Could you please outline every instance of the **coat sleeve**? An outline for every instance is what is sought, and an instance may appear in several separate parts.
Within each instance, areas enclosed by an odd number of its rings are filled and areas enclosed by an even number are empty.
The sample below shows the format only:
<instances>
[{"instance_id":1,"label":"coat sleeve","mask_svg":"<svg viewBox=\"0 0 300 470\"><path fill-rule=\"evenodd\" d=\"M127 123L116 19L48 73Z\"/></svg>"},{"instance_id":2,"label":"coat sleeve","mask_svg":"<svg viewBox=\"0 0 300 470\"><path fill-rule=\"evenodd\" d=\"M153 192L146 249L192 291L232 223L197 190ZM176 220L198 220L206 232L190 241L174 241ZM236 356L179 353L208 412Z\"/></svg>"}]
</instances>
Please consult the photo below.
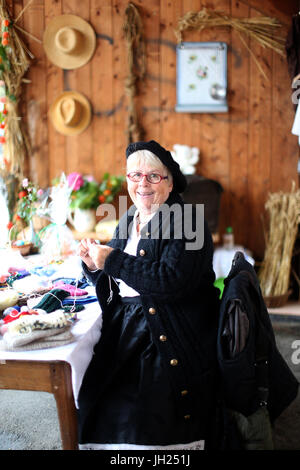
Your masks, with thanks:
<instances>
[{"instance_id":1,"label":"coat sleeve","mask_svg":"<svg viewBox=\"0 0 300 470\"><path fill-rule=\"evenodd\" d=\"M181 297L198 288L208 286L212 284L215 277L212 268L212 241L208 228L205 233L205 241L203 247L199 250L186 250L185 244L185 240L171 240L159 241L163 245L158 259L154 259L150 256L135 256L129 255L118 249L113 250L111 254L107 257L104 267L104 271L108 274L116 278L122 279L125 283L137 291L142 295L156 295L168 298L171 296L172 298Z\"/></svg>"}]
</instances>

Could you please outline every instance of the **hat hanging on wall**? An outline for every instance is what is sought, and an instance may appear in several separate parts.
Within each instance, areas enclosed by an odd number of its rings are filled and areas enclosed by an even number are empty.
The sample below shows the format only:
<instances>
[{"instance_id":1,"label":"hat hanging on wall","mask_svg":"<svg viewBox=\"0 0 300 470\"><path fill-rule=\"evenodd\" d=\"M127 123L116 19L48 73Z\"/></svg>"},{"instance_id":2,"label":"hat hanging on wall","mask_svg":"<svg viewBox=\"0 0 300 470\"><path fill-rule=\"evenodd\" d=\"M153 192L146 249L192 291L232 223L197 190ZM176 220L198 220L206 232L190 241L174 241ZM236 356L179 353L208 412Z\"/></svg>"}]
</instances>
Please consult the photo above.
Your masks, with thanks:
<instances>
[{"instance_id":1,"label":"hat hanging on wall","mask_svg":"<svg viewBox=\"0 0 300 470\"><path fill-rule=\"evenodd\" d=\"M57 97L50 107L49 112L49 116L55 129L60 133L64 135L77 135L83 132L89 125L91 118L91 107L89 101L81 93L74 91L66 91Z\"/></svg>"},{"instance_id":2,"label":"hat hanging on wall","mask_svg":"<svg viewBox=\"0 0 300 470\"><path fill-rule=\"evenodd\" d=\"M44 32L43 39L43 46L49 60L55 65L64 69L75 69L80 67L87 63L91 58L95 50L96 44L96 35L91 25L79 16L66 14L54 17L47 26Z\"/></svg>"}]
</instances>

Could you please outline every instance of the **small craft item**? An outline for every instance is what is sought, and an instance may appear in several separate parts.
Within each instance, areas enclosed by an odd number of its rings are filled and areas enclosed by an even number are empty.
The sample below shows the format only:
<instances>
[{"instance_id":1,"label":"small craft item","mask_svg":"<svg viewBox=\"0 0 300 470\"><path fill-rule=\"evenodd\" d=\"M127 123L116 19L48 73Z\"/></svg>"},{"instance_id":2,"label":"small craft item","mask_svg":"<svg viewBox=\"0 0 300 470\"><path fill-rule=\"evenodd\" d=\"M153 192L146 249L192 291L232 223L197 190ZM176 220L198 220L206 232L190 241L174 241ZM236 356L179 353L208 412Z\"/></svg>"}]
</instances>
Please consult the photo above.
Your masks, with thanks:
<instances>
[{"instance_id":1,"label":"small craft item","mask_svg":"<svg viewBox=\"0 0 300 470\"><path fill-rule=\"evenodd\" d=\"M70 326L68 326L57 330L52 329L42 330L36 330L31 332L27 335L22 336L16 335L12 335L9 333L5 333L1 342L0 340L0 350L13 351L35 350L46 349L63 346L72 342L75 340L74 336L70 330Z\"/></svg>"},{"instance_id":2,"label":"small craft item","mask_svg":"<svg viewBox=\"0 0 300 470\"><path fill-rule=\"evenodd\" d=\"M20 279L22 278L30 275L30 272L25 269L13 267L10 267L8 270L9 273L12 274L16 274L18 275L18 279Z\"/></svg>"},{"instance_id":3,"label":"small craft item","mask_svg":"<svg viewBox=\"0 0 300 470\"><path fill-rule=\"evenodd\" d=\"M62 301L62 305L65 307L67 305L76 304L76 306L78 306L84 304L92 303L97 301L97 297L96 296L88 295L77 299L67 298Z\"/></svg>"},{"instance_id":4,"label":"small craft item","mask_svg":"<svg viewBox=\"0 0 300 470\"><path fill-rule=\"evenodd\" d=\"M53 289L46 294L45 294L38 304L34 306L34 310L39 309L43 309L47 314L59 309L63 309L66 312L77 312L83 310L84 306L80 305L76 305L76 297L71 299L67 307L63 304L65 298L70 296L68 291L61 289Z\"/></svg>"},{"instance_id":5,"label":"small craft item","mask_svg":"<svg viewBox=\"0 0 300 470\"><path fill-rule=\"evenodd\" d=\"M4 324L6 324L16 320L21 317L27 315L37 315L40 313L34 310L27 310L19 311L15 309L12 309L8 314L4 316L4 321L3 319Z\"/></svg>"},{"instance_id":6,"label":"small craft item","mask_svg":"<svg viewBox=\"0 0 300 470\"><path fill-rule=\"evenodd\" d=\"M54 100L49 109L49 116L52 123L56 130L61 134L69 136L81 134L89 125L91 120L91 106L87 98L82 94L76 91L64 91Z\"/></svg>"},{"instance_id":7,"label":"small craft item","mask_svg":"<svg viewBox=\"0 0 300 470\"><path fill-rule=\"evenodd\" d=\"M65 290L72 296L76 295L77 296L82 296L88 294L88 291L79 288L75 288L77 287L70 284L67 284L62 281L58 281L53 283L53 287L59 289Z\"/></svg>"},{"instance_id":8,"label":"small craft item","mask_svg":"<svg viewBox=\"0 0 300 470\"><path fill-rule=\"evenodd\" d=\"M34 267L30 269L30 273L33 274L35 274L39 276L43 276L50 277L57 271L56 267L52 264L53 265L40 266Z\"/></svg>"},{"instance_id":9,"label":"small craft item","mask_svg":"<svg viewBox=\"0 0 300 470\"><path fill-rule=\"evenodd\" d=\"M10 248L13 250L15 250L19 251L22 256L24 256L28 255L33 247L33 244L29 242L26 242L22 240L18 240L11 242Z\"/></svg>"},{"instance_id":10,"label":"small craft item","mask_svg":"<svg viewBox=\"0 0 300 470\"><path fill-rule=\"evenodd\" d=\"M41 230L39 234L42 245L40 249L40 252L44 259L49 262L61 260L76 254L76 244L71 229L66 224L69 211L70 200L72 189L68 184L66 176L62 173L59 183L55 186L51 187L50 198L51 200L47 209L47 217L51 223Z\"/></svg>"},{"instance_id":11,"label":"small craft item","mask_svg":"<svg viewBox=\"0 0 300 470\"><path fill-rule=\"evenodd\" d=\"M53 288L51 287L47 287L49 288L40 288L36 291L33 291L28 294L20 294L20 296L18 302L18 306L23 307L21 306L26 306L28 305L28 301L31 300L36 299L36 301L42 296L47 293Z\"/></svg>"},{"instance_id":12,"label":"small craft item","mask_svg":"<svg viewBox=\"0 0 300 470\"><path fill-rule=\"evenodd\" d=\"M61 308L62 308L62 301L71 294L65 290L61 289L53 289L46 294L45 294L38 304L34 306L34 310L36 308L45 310L48 313L50 313Z\"/></svg>"},{"instance_id":13,"label":"small craft item","mask_svg":"<svg viewBox=\"0 0 300 470\"><path fill-rule=\"evenodd\" d=\"M8 331L8 324L26 315L38 315L42 313L45 314L45 313L42 309L32 310L28 309L28 307L22 307L22 309L19 309L21 308L17 306L15 307L10 307L6 309L3 313L4 319L0 321L0 334L3 335Z\"/></svg>"},{"instance_id":14,"label":"small craft item","mask_svg":"<svg viewBox=\"0 0 300 470\"><path fill-rule=\"evenodd\" d=\"M49 279L41 277L37 275L28 276L19 279L18 277L11 283L12 287L21 294L25 294L28 295L36 293L43 293L47 290L51 290L52 286L52 282ZM7 282L10 282L9 278Z\"/></svg>"},{"instance_id":15,"label":"small craft item","mask_svg":"<svg viewBox=\"0 0 300 470\"><path fill-rule=\"evenodd\" d=\"M19 295L17 291L13 289L8 288L6 289L0 290L0 311L1 311L5 310L8 306L9 307L13 306L18 303Z\"/></svg>"},{"instance_id":16,"label":"small craft item","mask_svg":"<svg viewBox=\"0 0 300 470\"><path fill-rule=\"evenodd\" d=\"M87 63L92 57L94 53L96 45L96 35L91 25L79 16L74 15L65 14L53 18L48 24L43 35L43 46L49 60L55 65L67 70L79 68Z\"/></svg>"},{"instance_id":17,"label":"small craft item","mask_svg":"<svg viewBox=\"0 0 300 470\"><path fill-rule=\"evenodd\" d=\"M3 336L3 340L0 343L0 349L10 350L41 349L60 346L74 341L74 337L70 330L72 314L67 314L63 312L51 312L53 313L35 315L23 316L7 325L8 326L7 330Z\"/></svg>"}]
</instances>

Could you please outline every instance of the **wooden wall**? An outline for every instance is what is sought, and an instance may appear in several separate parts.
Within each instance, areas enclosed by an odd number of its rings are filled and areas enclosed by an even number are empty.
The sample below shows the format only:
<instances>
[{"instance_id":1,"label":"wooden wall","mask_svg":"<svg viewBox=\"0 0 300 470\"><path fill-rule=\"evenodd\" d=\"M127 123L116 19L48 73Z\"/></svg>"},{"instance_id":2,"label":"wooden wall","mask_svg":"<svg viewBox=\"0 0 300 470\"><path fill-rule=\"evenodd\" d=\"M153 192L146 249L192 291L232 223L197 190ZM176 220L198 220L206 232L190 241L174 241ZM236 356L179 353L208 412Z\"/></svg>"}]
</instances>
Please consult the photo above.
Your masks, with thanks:
<instances>
[{"instance_id":1,"label":"wooden wall","mask_svg":"<svg viewBox=\"0 0 300 470\"><path fill-rule=\"evenodd\" d=\"M220 182L224 189L221 208L220 232L227 225L233 225L237 241L252 250L256 257L262 257L264 245L261 217L264 211L264 203L269 191L290 190L292 180L297 180L298 143L291 132L294 116L286 60L270 50L263 49L252 41L247 41L267 75L268 81L263 78L235 31L223 29L206 30L200 33L188 32L184 34L184 41L225 41L228 45L228 86L229 112L225 114L184 114L173 111L176 101L176 39L173 31L180 16L191 10L198 11L204 6L222 10L235 17L276 16L283 24L281 34L285 36L290 25L292 13L296 12L298 2L287 1L257 0L133 0L141 13L147 44L147 74L137 101L140 121L146 132L145 139L155 139L170 149L176 143L199 147L201 156L196 172ZM32 152L26 165L27 174L43 187L62 172L80 171L100 179L103 172L119 173L124 171L126 139L127 99L125 92L125 80L127 73L127 52L122 28L127 0L34 0L19 20L19 25L41 40L46 25L54 16L69 13L76 14L90 22L97 34L97 48L92 60L86 65L76 70L64 71L48 61L41 44L24 35L24 39L35 57L27 76L32 82L24 87L24 115L32 145ZM88 97L93 107L93 121L84 133L77 137L65 137L56 132L47 117L48 108L59 93L70 89L78 90ZM14 18L29 0L10 0Z\"/></svg>"}]
</instances>

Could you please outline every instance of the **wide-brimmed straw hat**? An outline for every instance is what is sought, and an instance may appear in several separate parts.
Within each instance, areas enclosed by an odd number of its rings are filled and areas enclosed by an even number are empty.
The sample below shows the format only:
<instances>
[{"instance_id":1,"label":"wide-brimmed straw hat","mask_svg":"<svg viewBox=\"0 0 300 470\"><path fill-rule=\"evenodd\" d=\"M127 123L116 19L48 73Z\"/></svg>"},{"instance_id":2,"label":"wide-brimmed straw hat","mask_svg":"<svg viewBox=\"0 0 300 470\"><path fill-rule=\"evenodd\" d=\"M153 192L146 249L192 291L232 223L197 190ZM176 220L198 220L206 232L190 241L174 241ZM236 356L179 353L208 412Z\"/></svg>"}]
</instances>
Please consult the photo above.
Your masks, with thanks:
<instances>
[{"instance_id":1,"label":"wide-brimmed straw hat","mask_svg":"<svg viewBox=\"0 0 300 470\"><path fill-rule=\"evenodd\" d=\"M91 118L91 107L89 102L85 96L78 92L74 91L65 91L59 95L49 108L49 116L56 130L63 135L77 135L83 132L89 125Z\"/></svg>"},{"instance_id":2,"label":"wide-brimmed straw hat","mask_svg":"<svg viewBox=\"0 0 300 470\"><path fill-rule=\"evenodd\" d=\"M65 69L75 69L84 65L90 60L95 50L96 44L96 35L91 25L79 16L66 14L54 17L47 26L44 32L43 39L43 46L49 60L58 67Z\"/></svg>"}]
</instances>

